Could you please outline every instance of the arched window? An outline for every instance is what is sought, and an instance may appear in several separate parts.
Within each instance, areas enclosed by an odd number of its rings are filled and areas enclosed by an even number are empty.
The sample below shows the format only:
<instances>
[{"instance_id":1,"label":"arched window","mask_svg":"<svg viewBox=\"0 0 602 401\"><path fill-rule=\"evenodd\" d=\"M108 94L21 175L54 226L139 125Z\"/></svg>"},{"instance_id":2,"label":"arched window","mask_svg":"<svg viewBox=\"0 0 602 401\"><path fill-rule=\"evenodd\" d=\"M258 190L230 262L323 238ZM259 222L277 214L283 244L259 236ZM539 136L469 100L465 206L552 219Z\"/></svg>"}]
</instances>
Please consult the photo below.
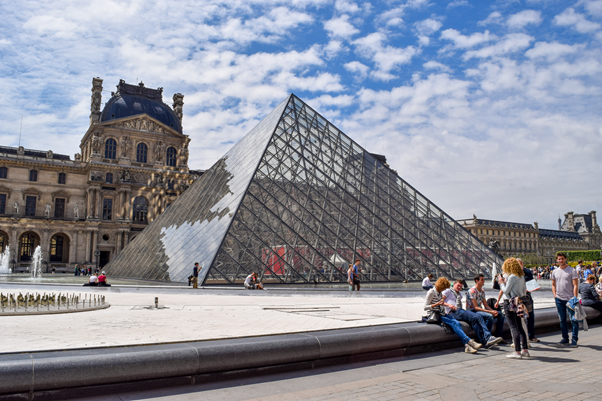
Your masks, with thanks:
<instances>
[{"instance_id":1,"label":"arched window","mask_svg":"<svg viewBox=\"0 0 602 401\"><path fill-rule=\"evenodd\" d=\"M133 216L133 221L139 223L146 223L147 221L148 207L148 203L145 197L139 196L134 199Z\"/></svg>"},{"instance_id":2,"label":"arched window","mask_svg":"<svg viewBox=\"0 0 602 401\"><path fill-rule=\"evenodd\" d=\"M173 190L175 186L175 182L172 178L171 180L168 180L168 188L169 190Z\"/></svg>"},{"instance_id":3,"label":"arched window","mask_svg":"<svg viewBox=\"0 0 602 401\"><path fill-rule=\"evenodd\" d=\"M111 173L106 173L106 183L112 184L113 182L113 174Z\"/></svg>"},{"instance_id":4,"label":"arched window","mask_svg":"<svg viewBox=\"0 0 602 401\"><path fill-rule=\"evenodd\" d=\"M30 261L34 251L34 245L35 237L31 234L24 234L21 238L21 244L20 261Z\"/></svg>"},{"instance_id":5,"label":"arched window","mask_svg":"<svg viewBox=\"0 0 602 401\"><path fill-rule=\"evenodd\" d=\"M176 165L176 158L177 152L175 148L173 147L169 147L167 150L166 156L166 160L167 166L170 166L175 167Z\"/></svg>"},{"instance_id":6,"label":"arched window","mask_svg":"<svg viewBox=\"0 0 602 401\"><path fill-rule=\"evenodd\" d=\"M66 184L66 173L59 173L58 176L58 184Z\"/></svg>"},{"instance_id":7,"label":"arched window","mask_svg":"<svg viewBox=\"0 0 602 401\"><path fill-rule=\"evenodd\" d=\"M109 138L105 143L105 158L110 159L116 159L116 154L117 144L115 140L111 138Z\"/></svg>"},{"instance_id":8,"label":"arched window","mask_svg":"<svg viewBox=\"0 0 602 401\"><path fill-rule=\"evenodd\" d=\"M64 239L61 235L56 235L51 238L50 247L50 262L63 262L63 253Z\"/></svg>"},{"instance_id":9,"label":"arched window","mask_svg":"<svg viewBox=\"0 0 602 401\"><path fill-rule=\"evenodd\" d=\"M37 181L37 172L38 174L37 170L30 170L29 181Z\"/></svg>"},{"instance_id":10,"label":"arched window","mask_svg":"<svg viewBox=\"0 0 602 401\"><path fill-rule=\"evenodd\" d=\"M0 178L2 179L6 179L7 177L7 171L8 171L7 167L0 167Z\"/></svg>"},{"instance_id":11,"label":"arched window","mask_svg":"<svg viewBox=\"0 0 602 401\"><path fill-rule=\"evenodd\" d=\"M147 149L148 151L147 145L143 143L139 143L137 146L136 158L137 162L142 163L147 163Z\"/></svg>"}]
</instances>

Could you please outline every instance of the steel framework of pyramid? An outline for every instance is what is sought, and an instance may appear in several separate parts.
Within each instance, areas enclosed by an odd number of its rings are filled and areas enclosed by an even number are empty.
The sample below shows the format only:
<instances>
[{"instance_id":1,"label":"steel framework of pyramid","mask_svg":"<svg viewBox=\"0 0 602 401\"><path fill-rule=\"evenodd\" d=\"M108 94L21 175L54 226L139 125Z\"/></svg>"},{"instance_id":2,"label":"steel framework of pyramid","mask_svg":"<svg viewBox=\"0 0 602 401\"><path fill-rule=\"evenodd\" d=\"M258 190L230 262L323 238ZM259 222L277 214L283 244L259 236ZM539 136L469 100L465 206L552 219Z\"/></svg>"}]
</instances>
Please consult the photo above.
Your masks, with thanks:
<instances>
[{"instance_id":1,"label":"steel framework of pyramid","mask_svg":"<svg viewBox=\"0 0 602 401\"><path fill-rule=\"evenodd\" d=\"M147 280L186 281L196 261L202 266L198 281L207 284L223 284L242 283L250 272L256 271L265 283L346 283L348 265L358 257L361 261L363 282L394 282L420 280L429 273L452 278L466 278L482 272L488 278L493 265L503 262L496 254L392 171L294 95L290 95L201 177L105 267L112 276Z\"/></svg>"}]
</instances>

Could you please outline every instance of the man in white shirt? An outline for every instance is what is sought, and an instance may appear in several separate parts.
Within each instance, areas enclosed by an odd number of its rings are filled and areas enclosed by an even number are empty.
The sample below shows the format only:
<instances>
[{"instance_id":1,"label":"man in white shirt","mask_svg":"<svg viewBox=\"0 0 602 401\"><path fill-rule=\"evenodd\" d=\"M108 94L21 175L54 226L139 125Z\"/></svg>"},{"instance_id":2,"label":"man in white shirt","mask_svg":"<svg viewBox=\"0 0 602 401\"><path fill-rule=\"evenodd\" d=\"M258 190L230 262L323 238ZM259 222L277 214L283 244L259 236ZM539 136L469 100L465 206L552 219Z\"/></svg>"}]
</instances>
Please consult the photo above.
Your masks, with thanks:
<instances>
[{"instance_id":1,"label":"man in white shirt","mask_svg":"<svg viewBox=\"0 0 602 401\"><path fill-rule=\"evenodd\" d=\"M574 297L578 297L579 278L577 271L569 266L567 262L566 254L559 252L556 256L559 267L552 272L552 290L555 300L558 314L560 321L561 332L563 339L557 344L560 346L565 346L569 344L568 328L567 323L567 310L572 326L572 338L570 344L572 348L577 348L579 326L578 322L572 320L575 311L567 307L568 302Z\"/></svg>"},{"instance_id":2,"label":"man in white shirt","mask_svg":"<svg viewBox=\"0 0 602 401\"><path fill-rule=\"evenodd\" d=\"M577 265L575 268L576 271L580 281L583 281L582 274L584 269L583 265L584 261L583 260L579 260Z\"/></svg>"},{"instance_id":3,"label":"man in white shirt","mask_svg":"<svg viewBox=\"0 0 602 401\"><path fill-rule=\"evenodd\" d=\"M492 331L494 319L497 323L496 327L498 336L502 336L505 318L503 313L491 308L486 301L486 295L484 289L485 279L483 274L479 274L474 277L475 285L468 291L467 310L474 312L481 316L484 320L490 332Z\"/></svg>"},{"instance_id":4,"label":"man in white shirt","mask_svg":"<svg viewBox=\"0 0 602 401\"><path fill-rule=\"evenodd\" d=\"M463 280L456 280L451 288L444 290L442 294L445 304L446 312L449 316L460 321L464 321L471 325L480 343L490 347L496 345L502 341L502 338L492 336L486 324L481 316L473 312L462 309L462 296L461 292L463 288Z\"/></svg>"}]
</instances>

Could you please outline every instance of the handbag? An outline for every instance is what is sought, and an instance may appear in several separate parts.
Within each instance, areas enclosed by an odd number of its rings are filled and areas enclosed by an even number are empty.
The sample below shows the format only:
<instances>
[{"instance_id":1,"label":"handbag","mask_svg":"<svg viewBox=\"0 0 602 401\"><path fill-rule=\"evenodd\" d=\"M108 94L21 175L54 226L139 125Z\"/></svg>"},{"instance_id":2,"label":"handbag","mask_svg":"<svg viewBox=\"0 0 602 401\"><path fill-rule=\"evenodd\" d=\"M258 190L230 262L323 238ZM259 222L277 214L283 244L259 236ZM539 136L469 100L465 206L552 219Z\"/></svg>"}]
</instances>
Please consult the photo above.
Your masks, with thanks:
<instances>
[{"instance_id":1,"label":"handbag","mask_svg":"<svg viewBox=\"0 0 602 401\"><path fill-rule=\"evenodd\" d=\"M442 322L441 316L440 312L436 310L432 310L428 315L426 321L427 324L441 324Z\"/></svg>"},{"instance_id":2,"label":"handbag","mask_svg":"<svg viewBox=\"0 0 602 401\"><path fill-rule=\"evenodd\" d=\"M533 301L530 295L526 295L522 297L520 297L520 298L525 308L528 312L533 312Z\"/></svg>"}]
</instances>

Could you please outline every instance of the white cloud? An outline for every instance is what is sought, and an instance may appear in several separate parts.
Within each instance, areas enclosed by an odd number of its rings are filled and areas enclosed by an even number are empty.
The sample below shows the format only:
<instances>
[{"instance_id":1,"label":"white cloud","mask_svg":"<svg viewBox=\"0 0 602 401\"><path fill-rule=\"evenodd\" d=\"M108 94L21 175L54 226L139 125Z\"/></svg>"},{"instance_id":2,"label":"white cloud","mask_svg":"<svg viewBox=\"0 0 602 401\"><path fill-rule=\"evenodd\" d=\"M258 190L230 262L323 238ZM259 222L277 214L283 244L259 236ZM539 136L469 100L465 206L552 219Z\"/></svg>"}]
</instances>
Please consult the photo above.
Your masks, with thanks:
<instances>
[{"instance_id":1,"label":"white cloud","mask_svg":"<svg viewBox=\"0 0 602 401\"><path fill-rule=\"evenodd\" d=\"M524 10L520 12L512 15L507 19L507 24L510 28L517 29L523 28L526 25L531 24L538 25L542 22L541 13L540 11L530 10Z\"/></svg>"},{"instance_id":2,"label":"white cloud","mask_svg":"<svg viewBox=\"0 0 602 401\"><path fill-rule=\"evenodd\" d=\"M576 13L573 8L568 8L560 14L554 17L554 21L557 25L566 26L570 26L577 31L581 33L588 33L596 31L600 29L601 25L597 23L586 20L582 14Z\"/></svg>"},{"instance_id":3,"label":"white cloud","mask_svg":"<svg viewBox=\"0 0 602 401\"><path fill-rule=\"evenodd\" d=\"M464 6L468 6L469 4L467 0L454 0L449 3L447 7L450 8Z\"/></svg>"},{"instance_id":4,"label":"white cloud","mask_svg":"<svg viewBox=\"0 0 602 401\"><path fill-rule=\"evenodd\" d=\"M507 54L517 52L526 48L529 47L534 38L528 35L520 33L507 34L502 40L501 40L490 46L482 48L478 50L468 51L463 56L465 60L475 57L478 58L484 58L498 56Z\"/></svg>"},{"instance_id":5,"label":"white cloud","mask_svg":"<svg viewBox=\"0 0 602 401\"><path fill-rule=\"evenodd\" d=\"M463 35L458 31L454 29L446 29L441 34L441 39L446 39L454 42L455 47L460 48L470 48L475 46L492 40L497 37L494 35L490 34L488 30L483 33L478 32L473 34L469 36Z\"/></svg>"},{"instance_id":6,"label":"white cloud","mask_svg":"<svg viewBox=\"0 0 602 401\"><path fill-rule=\"evenodd\" d=\"M348 63L344 64L344 68L349 71L353 73L358 79L362 80L366 78L368 74L369 68L369 67L363 64L358 61L353 61Z\"/></svg>"},{"instance_id":7,"label":"white cloud","mask_svg":"<svg viewBox=\"0 0 602 401\"><path fill-rule=\"evenodd\" d=\"M335 9L340 12L345 13L356 13L362 10L361 9L356 3L350 1L344 0L338 0L336 1L335 2Z\"/></svg>"},{"instance_id":8,"label":"white cloud","mask_svg":"<svg viewBox=\"0 0 602 401\"><path fill-rule=\"evenodd\" d=\"M433 34L441 28L442 24L440 21L430 18L414 23L414 27L419 34L428 36Z\"/></svg>"},{"instance_id":9,"label":"white cloud","mask_svg":"<svg viewBox=\"0 0 602 401\"><path fill-rule=\"evenodd\" d=\"M342 16L334 18L324 23L324 29L329 32L331 36L335 37L348 38L360 32L360 31L349 22L349 15L342 15Z\"/></svg>"},{"instance_id":10,"label":"white cloud","mask_svg":"<svg viewBox=\"0 0 602 401\"><path fill-rule=\"evenodd\" d=\"M428 70L439 70L445 72L451 72L451 69L447 66L439 62L431 60L422 65L424 66L423 67Z\"/></svg>"},{"instance_id":11,"label":"white cloud","mask_svg":"<svg viewBox=\"0 0 602 401\"><path fill-rule=\"evenodd\" d=\"M569 54L575 54L584 48L582 45L568 45L555 42L547 43L549 42L536 42L534 47L525 52L526 56L533 59L538 58L545 58L549 61L553 61L559 58Z\"/></svg>"},{"instance_id":12,"label":"white cloud","mask_svg":"<svg viewBox=\"0 0 602 401\"><path fill-rule=\"evenodd\" d=\"M389 80L395 77L390 71L401 65L409 63L413 56L417 54L417 49L411 46L400 48L384 45L381 43L387 39L381 32L376 32L364 37L357 39L353 43L356 47L357 52L364 57L369 58L376 64L377 68L370 73L376 80Z\"/></svg>"},{"instance_id":13,"label":"white cloud","mask_svg":"<svg viewBox=\"0 0 602 401\"><path fill-rule=\"evenodd\" d=\"M500 24L502 23L502 15L499 11L495 11L491 13L490 13L486 19L478 22L478 25Z\"/></svg>"},{"instance_id":14,"label":"white cloud","mask_svg":"<svg viewBox=\"0 0 602 401\"><path fill-rule=\"evenodd\" d=\"M345 48L340 40L330 40L326 46L324 47L324 51L326 55L328 58L332 58L336 56L340 53L345 50Z\"/></svg>"},{"instance_id":15,"label":"white cloud","mask_svg":"<svg viewBox=\"0 0 602 401\"><path fill-rule=\"evenodd\" d=\"M578 4L582 4L590 14L597 17L602 16L602 0L582 0L577 3Z\"/></svg>"}]
</instances>

